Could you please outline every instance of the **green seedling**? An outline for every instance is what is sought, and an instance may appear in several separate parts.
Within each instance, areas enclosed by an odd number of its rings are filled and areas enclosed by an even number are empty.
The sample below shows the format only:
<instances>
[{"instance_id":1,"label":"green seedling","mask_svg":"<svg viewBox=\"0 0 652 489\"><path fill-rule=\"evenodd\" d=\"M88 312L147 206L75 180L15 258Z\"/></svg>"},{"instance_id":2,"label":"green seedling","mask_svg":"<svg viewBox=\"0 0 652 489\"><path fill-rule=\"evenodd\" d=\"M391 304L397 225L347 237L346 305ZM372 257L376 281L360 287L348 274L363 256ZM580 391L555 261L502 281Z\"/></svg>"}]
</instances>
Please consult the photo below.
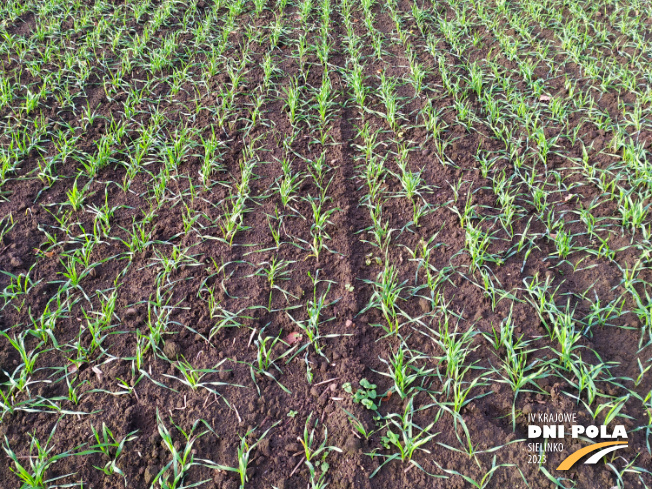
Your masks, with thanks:
<instances>
[{"instance_id":1,"label":"green seedling","mask_svg":"<svg viewBox=\"0 0 652 489\"><path fill-rule=\"evenodd\" d=\"M378 408L375 401L379 397L376 391L376 384L371 384L365 377L359 381L360 386L353 395L353 389L350 383L344 383L342 386L343 390L353 396L353 402L361 404L368 409L376 411Z\"/></svg>"},{"instance_id":2,"label":"green seedling","mask_svg":"<svg viewBox=\"0 0 652 489\"><path fill-rule=\"evenodd\" d=\"M208 460L201 460L209 468L237 473L240 479L240 489L245 489L248 479L247 469L251 458L252 452L274 427L278 425L280 420L269 428L259 437L252 442L250 438L257 428L251 428L245 435L240 437L240 443L237 449L237 467L226 466L214 463Z\"/></svg>"}]
</instances>

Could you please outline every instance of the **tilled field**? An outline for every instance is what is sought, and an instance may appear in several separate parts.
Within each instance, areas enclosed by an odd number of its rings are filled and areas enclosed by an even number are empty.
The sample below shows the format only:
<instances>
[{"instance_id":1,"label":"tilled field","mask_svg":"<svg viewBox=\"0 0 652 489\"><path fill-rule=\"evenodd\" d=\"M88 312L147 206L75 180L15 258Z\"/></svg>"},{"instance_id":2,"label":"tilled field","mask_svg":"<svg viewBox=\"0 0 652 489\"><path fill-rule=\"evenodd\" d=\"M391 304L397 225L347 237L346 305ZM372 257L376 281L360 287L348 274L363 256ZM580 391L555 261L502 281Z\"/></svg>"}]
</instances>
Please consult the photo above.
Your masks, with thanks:
<instances>
[{"instance_id":1,"label":"tilled field","mask_svg":"<svg viewBox=\"0 0 652 489\"><path fill-rule=\"evenodd\" d=\"M652 170L652 41L649 5L638 0L483 2L471 0L316 0L118 1L8 0L0 5L0 249L1 487L204 488L600 488L651 487L652 373L651 222ZM561 413L575 416L575 424L626 428L628 447L563 472L556 468L568 455L599 439L565 437L561 452L529 449L528 424Z\"/></svg>"}]
</instances>

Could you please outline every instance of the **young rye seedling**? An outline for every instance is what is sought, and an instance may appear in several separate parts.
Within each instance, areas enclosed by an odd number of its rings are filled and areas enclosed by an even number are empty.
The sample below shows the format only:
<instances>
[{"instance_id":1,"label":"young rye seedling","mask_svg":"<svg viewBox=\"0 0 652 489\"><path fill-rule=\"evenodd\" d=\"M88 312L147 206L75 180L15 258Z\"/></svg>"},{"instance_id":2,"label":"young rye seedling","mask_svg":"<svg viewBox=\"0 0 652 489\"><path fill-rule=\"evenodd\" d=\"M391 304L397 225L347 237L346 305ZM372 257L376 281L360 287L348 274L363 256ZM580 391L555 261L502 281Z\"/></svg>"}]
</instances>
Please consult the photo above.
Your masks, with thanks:
<instances>
[{"instance_id":1,"label":"young rye seedling","mask_svg":"<svg viewBox=\"0 0 652 489\"><path fill-rule=\"evenodd\" d=\"M380 455L375 453L369 454L373 457L381 457L385 459L381 465L370 475L370 478L374 477L383 466L393 460L399 459L404 462L407 461L422 470L424 469L415 461L412 458L416 451L423 451L430 454L430 451L422 447L427 443L436 437L440 433L430 433L430 431L440 418L442 411L438 411L433 422L423 428L420 427L414 423L413 419L415 411L413 404L414 398L412 397L407 401L403 413L392 413L385 418L387 422L387 430L381 441L386 450L397 450L392 455ZM429 405L420 409L427 409L433 405Z\"/></svg>"},{"instance_id":2,"label":"young rye seedling","mask_svg":"<svg viewBox=\"0 0 652 489\"><path fill-rule=\"evenodd\" d=\"M19 457L12 449L6 436L4 449L7 455L14 465L10 469L24 484L20 487L38 489L48 487L52 487L52 483L69 476L73 474L66 474L50 479L46 479L46 473L50 467L60 460L73 455L72 450L58 454L52 455L54 447L50 445L53 440L58 424L56 423L46 441L42 443L38 440L34 434L30 435L29 452L27 458L29 464L25 464L24 457Z\"/></svg>"},{"instance_id":3,"label":"young rye seedling","mask_svg":"<svg viewBox=\"0 0 652 489\"><path fill-rule=\"evenodd\" d=\"M199 463L194 461L193 446L197 439L209 432L212 431L205 421L201 420L196 420L187 434L180 427L173 423L186 442L181 452L176 447L169 429L165 425L157 408L157 419L158 431L161 437L164 448L170 452L172 459L160 470L151 483L152 489L158 484L163 489L181 489L185 487L193 487L184 485L184 480L189 469ZM205 424L208 429L202 433L194 434L195 430L200 423ZM193 485L203 484L207 481L205 480Z\"/></svg>"},{"instance_id":4,"label":"young rye seedling","mask_svg":"<svg viewBox=\"0 0 652 489\"><path fill-rule=\"evenodd\" d=\"M240 443L237 449L237 458L238 466L234 467L217 464L209 460L201 460L201 462L209 468L237 473L240 478L240 489L244 489L248 480L247 470L252 452L274 427L275 427L282 421L278 421L269 428L258 438L252 443L249 439L251 435L255 432L256 428L251 428L245 435L240 437Z\"/></svg>"},{"instance_id":5,"label":"young rye seedling","mask_svg":"<svg viewBox=\"0 0 652 489\"><path fill-rule=\"evenodd\" d=\"M123 471L119 468L117 464L126 443L134 440L138 438L135 434L138 430L133 431L125 436L118 442L104 422L100 431L96 430L95 426L91 426L92 431L97 444L90 447L92 450L96 450L102 453L109 459L103 467L93 466L97 469L108 475L116 473L124 477L126 485L126 476Z\"/></svg>"},{"instance_id":6,"label":"young rye seedling","mask_svg":"<svg viewBox=\"0 0 652 489\"><path fill-rule=\"evenodd\" d=\"M423 384L434 370L433 368L427 369L425 365L417 365L428 358L427 356L419 353L414 354L404 341L396 348L396 352L391 354L388 360L380 358L380 361L387 365L387 372L378 372L379 374L390 378L394 384L392 389L402 400L407 398L415 390L424 389ZM421 386L412 384L421 380Z\"/></svg>"},{"instance_id":7,"label":"young rye seedling","mask_svg":"<svg viewBox=\"0 0 652 489\"><path fill-rule=\"evenodd\" d=\"M328 307L339 301L339 298L329 302L325 300L330 291L331 287L334 282L329 280L319 280L319 269L314 276L307 272L313 284L313 295L312 299L308 299L306 305L306 311L308 318L305 320L297 320L286 311L286 313L289 317L305 334L308 339L308 343L298 350L297 354L305 349L308 345L312 345L317 353L323 356L323 349L322 340L341 336L337 334L322 335L319 330L320 326L326 322L334 320L334 317L327 319L322 319L322 313ZM326 289L322 294L318 295L317 290L320 283L327 283Z\"/></svg>"},{"instance_id":8,"label":"young rye seedling","mask_svg":"<svg viewBox=\"0 0 652 489\"><path fill-rule=\"evenodd\" d=\"M407 280L399 284L398 279L399 270L392 264L386 262L384 268L379 274L376 282L364 279L364 282L374 285L374 291L370 299L369 304L359 313L362 314L373 307L381 310L388 324L382 326L388 334L394 334L398 332L400 326L398 321L398 317L401 312L396 302L400 299L400 294L404 290L404 286Z\"/></svg>"},{"instance_id":9,"label":"young rye seedling","mask_svg":"<svg viewBox=\"0 0 652 489\"><path fill-rule=\"evenodd\" d=\"M318 420L315 420L314 426L309 429L312 416L312 411L308 416L305 423L303 437L297 437L297 440L302 444L304 451L305 463L309 470L310 474L311 485L315 488L324 488L324 477L329 467L325 460L331 452L343 453L341 449L335 446L330 446L326 445L328 432L327 427L324 425L324 435L323 440L319 446L315 447L316 440L315 431L318 425Z\"/></svg>"}]
</instances>

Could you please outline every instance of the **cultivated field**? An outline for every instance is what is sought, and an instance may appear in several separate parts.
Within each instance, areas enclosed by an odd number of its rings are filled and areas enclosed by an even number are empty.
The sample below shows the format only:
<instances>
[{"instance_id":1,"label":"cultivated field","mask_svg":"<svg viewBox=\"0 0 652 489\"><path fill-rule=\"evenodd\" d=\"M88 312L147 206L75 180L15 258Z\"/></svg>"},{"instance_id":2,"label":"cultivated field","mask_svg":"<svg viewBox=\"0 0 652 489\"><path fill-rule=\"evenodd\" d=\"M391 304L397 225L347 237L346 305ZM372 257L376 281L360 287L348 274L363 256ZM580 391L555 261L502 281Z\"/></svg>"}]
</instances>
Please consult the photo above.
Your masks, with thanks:
<instances>
[{"instance_id":1,"label":"cultivated field","mask_svg":"<svg viewBox=\"0 0 652 489\"><path fill-rule=\"evenodd\" d=\"M157 0L125 1L7 0L0 4L0 414L0 487L167 488L602 488L652 488L652 212L652 21L648 2L637 0L359 0ZM561 460L593 440L566 438L563 452L528 451L528 415L574 413L580 425L626 426L629 445L593 464L557 471Z\"/></svg>"}]
</instances>

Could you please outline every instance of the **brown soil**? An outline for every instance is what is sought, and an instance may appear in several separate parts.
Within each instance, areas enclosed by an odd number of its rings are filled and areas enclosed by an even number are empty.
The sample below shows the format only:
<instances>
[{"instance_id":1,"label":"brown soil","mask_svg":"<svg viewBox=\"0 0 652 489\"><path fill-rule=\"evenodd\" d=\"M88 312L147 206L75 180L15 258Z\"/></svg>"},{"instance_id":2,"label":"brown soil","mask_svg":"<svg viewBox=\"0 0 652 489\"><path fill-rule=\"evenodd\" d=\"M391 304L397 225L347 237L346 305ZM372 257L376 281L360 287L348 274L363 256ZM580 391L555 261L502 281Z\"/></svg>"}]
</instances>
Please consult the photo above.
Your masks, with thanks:
<instances>
[{"instance_id":1,"label":"brown soil","mask_svg":"<svg viewBox=\"0 0 652 489\"><path fill-rule=\"evenodd\" d=\"M211 109L220 104L219 92L231 83L225 68L205 84L198 82L209 51L185 52L193 35L188 29L180 35L172 63L155 75L138 66L123 76L122 86L148 92L127 118L128 90L121 88L107 96L108 68L121 64L108 44L93 55L110 61L95 66L74 99L75 110L61 104L51 92L29 116L8 104L0 109L3 129L18 125L33 129L41 116L48 126L39 149L29 152L3 190L0 216L11 216L14 224L0 245L0 289L10 286L11 276L28 273L35 285L27 296L6 303L0 314L0 328L13 335L35 327L59 297L69 305L52 330L59 347L28 334L27 347L41 350L27 389L14 399L15 411L3 414L0 436L21 457L28 456L31 435L44 442L56 424L52 454L83 450L93 443L91 428L106 423L117 439L136 431L137 438L127 443L118 464L126 478L101 472L108 459L100 453L62 458L47 471L47 479L68 475L57 483L81 482L87 488L146 487L171 458L157 428L157 412L173 435L177 449L184 450L186 434L199 419L195 433L205 432L192 446L194 457L233 467L241 435L270 433L253 452L248 487L305 488L310 482L299 444L308 416L320 422L316 432L320 443L326 426L329 444L344 451L328 456L330 488L472 487L451 469L479 481L494 464L501 465L488 487L555 487L536 464L528 463L526 413L577 413L581 423L592 423L573 386L555 371L514 397L509 385L497 381L505 351L496 352L484 336L512 313L518 335L532 341L529 360L557 358L543 322L526 299L524 279L550 276L560 307L568 301L576 319L585 319L596 296L606 305L626 292L620 267L632 267L649 245L640 235L622 232L617 205L605 199L593 212L598 217L614 218L609 246L618 251L612 260L576 250L567 261L551 258L557 248L551 238L539 237L531 253L513 252L522 232L546 233L538 216L524 185L519 186L519 203L527 213L514 222L514 236L499 230L489 252L502 254L505 264L489 266L500 288L516 296L493 304L470 269L464 232L451 209L455 196L450 184L464 180L456 204L463 205L469 195L487 217L501 212L490 179L482 177L475 157L479 147L494 155L506 149L482 121L471 132L456 122L456 112L410 13L410 2L398 2L420 62L430 70L425 83L438 88L429 96L445 115L448 167L438 163L435 147L417 118L426 98L414 98L410 84L400 84L405 141L416 142L408 162L432 190L424 196L433 211L411 226L412 206L405 198L387 198L382 217L395 231L387 259L399 267L398 283L407 283L399 305L409 317L420 319L401 328L402 341L429 358L423 365L437 372L414 398L416 425L429 426L439 411L432 401L444 402L445 366L435 361L443 352L424 334L439 327L441 316L433 312L425 290L411 296L412 286L424 284L424 274L409 252L436 233L437 250L430 263L439 270L449 265L454 270L440 289L460 332L474 329L473 351L465 361L480 371L496 368L471 394L474 399L460 411L478 455L467 455L462 429L444 412L430 431L438 435L413 456L420 468L394 460L369 479L381 461L383 428L366 439L357 436L344 409L355 415L370 430L376 429L375 413L354 402L341 386L368 378L383 393L392 388L382 360L401 347L401 337L385 337L383 316L377 308L366 311L382 259L365 230L373 223L361 201L366 191L361 175L358 129L366 123L380 134L392 162L397 148L383 119L371 112L362 114L351 101L342 72L348 65L339 5L332 12L331 82L337 93L329 144L318 143L312 125L304 121L292 145L294 170L309 174L308 162L323 154L331 167L327 207L336 209L327 230L331 238L317 260L309 256L311 205L301 197L285 209L273 188L281 173L282 141L294 132L281 96L290 76L299 75L304 99L321 83L323 70L316 54L309 54L304 67L290 56L297 44L288 36L273 53L283 75L262 106L265 123L244 134L245 122L264 76L261 64L270 43L252 43L245 90L236 97L234 116L220 129L211 110L195 111L196 99ZM611 367L597 383L601 403L635 393L619 413L629 433L629 448L618 453L641 469L652 470L646 435L649 424L644 400L652 385L649 373L634 384L649 355L631 296L625 298L604 326L595 326L580 341L584 361ZM200 145L185 154L150 222L142 218L155 203L153 186L164 163L160 152L149 154L143 170L123 189L129 155L156 107L165 118L156 144L171 146L185 126L208 139L214 129L225 146L219 185L195 190L203 156ZM279 360L278 382L252 373L257 333L282 337L300 330L289 316L304 320L317 269L320 279L332 281L323 323L323 356L309 347L286 364ZM574 187L575 199L550 193L556 214L564 219L577 247L598 248L574 213L603 193L568 164L568 157L582 157L581 146L566 140L548 165ZM248 229L237 233L231 246L221 240L220 219L229 187L240 178L244 147L257 139L261 163L256 166L244 222ZM376 26L388 43L384 62L374 62L373 48L364 42L368 83L376 87L378 69L398 78L406 77L408 60L388 12L375 6ZM96 219L90 210L107 204L114 209L110 234L95 245L78 287L64 292L66 257L82 246ZM115 290L117 295L113 327L102 345L106 351L74 365L75 342L90 345L86 316ZM610 488L619 482L606 464L580 465L563 475L553 469L580 445L567 443L564 452L548 454L545 469L579 488ZM132 366L139 336L155 313L169 320L159 351L145 354L142 378L129 394L118 380L133 384ZM97 143L111 129L111 119L128 126L122 143L112 148L112 160L94 179L79 175L84 159L98 151ZM56 138L59 131L75 136L76 157L56 161L57 180L47 186L37 176L39 163L60 153ZM240 325L211 333L214 323L202 287L212 286L227 311L246 311ZM235 488L240 483L235 474L196 464L188 471L184 484L207 481L202 487ZM245 25L267 26L275 21L273 10L256 17L248 4L223 56L240 60ZM587 126L579 132L597 167L606 167L617 159L606 151L612 135ZM204 378L219 395L182 385L176 363L182 356L196 368L217 369ZM273 259L291 261L289 279L278 284L289 295L274 291L269 309L269 282L256 271ZM5 78L34 88L44 82L12 53L3 63ZM73 49L85 42L71 15L47 42ZM181 29L184 8L180 7L153 35L146 52L161 48L161 40ZM5 337L0 340L0 364L6 381L23 360ZM35 10L3 28L18 38L30 38L41 18ZM605 92L597 103L615 119L622 118L618 100L633 102L635 94ZM471 63L500 48L494 34L479 27L485 44L464 55ZM135 221L151 236L143 249L132 254L125 243ZM63 205L75 179L79 188L88 184L88 196L79 211ZM403 412L405 401L394 394L380 401L379 415ZM280 247L276 247L268 226L277 209L285 212ZM12 461L2 453L0 487L16 487ZM190 59L191 73L177 93L172 87L174 69ZM140 35L160 3L154 1L146 14L128 26L131 36ZM650 472L623 473L625 488L652 483ZM438 47L461 76L468 75L443 38ZM297 6L288 5L284 24L300 31ZM319 189L310 177L298 189L298 197L317 196ZM644 298L651 272L643 267L634 286ZM483 119L482 103L472 92L468 99L471 110ZM390 197L400 191L400 181L389 175L385 190ZM99 115L92 124L83 124L81 109L88 106ZM166 271L164 261L181 250L187 257ZM562 81L551 79L545 89L566 96ZM182 222L189 211L200 216L189 233ZM365 36L362 12L355 9L357 35ZM71 402L66 377L78 387L78 402ZM211 3L197 3L197 17L205 19ZM518 78L508 59L498 58L505 71ZM157 289L163 293L164 309L154 309ZM579 69L566 65L562 71L581 80ZM21 410L21 401L40 400L39 406ZM372 111L384 110L374 96L369 103ZM440 4L440 15L452 15L447 5ZM617 457L613 463L620 471L627 464ZM567 131L551 124L551 136ZM66 215L68 234L57 220ZM121 9L121 2L109 2L106 8ZM316 287L319 295L327 290L325 281ZM508 176L514 175L514 166L504 166ZM518 416L512 428L512 404ZM644 129L640 141L651 140ZM57 235L56 247L47 237Z\"/></svg>"}]
</instances>

